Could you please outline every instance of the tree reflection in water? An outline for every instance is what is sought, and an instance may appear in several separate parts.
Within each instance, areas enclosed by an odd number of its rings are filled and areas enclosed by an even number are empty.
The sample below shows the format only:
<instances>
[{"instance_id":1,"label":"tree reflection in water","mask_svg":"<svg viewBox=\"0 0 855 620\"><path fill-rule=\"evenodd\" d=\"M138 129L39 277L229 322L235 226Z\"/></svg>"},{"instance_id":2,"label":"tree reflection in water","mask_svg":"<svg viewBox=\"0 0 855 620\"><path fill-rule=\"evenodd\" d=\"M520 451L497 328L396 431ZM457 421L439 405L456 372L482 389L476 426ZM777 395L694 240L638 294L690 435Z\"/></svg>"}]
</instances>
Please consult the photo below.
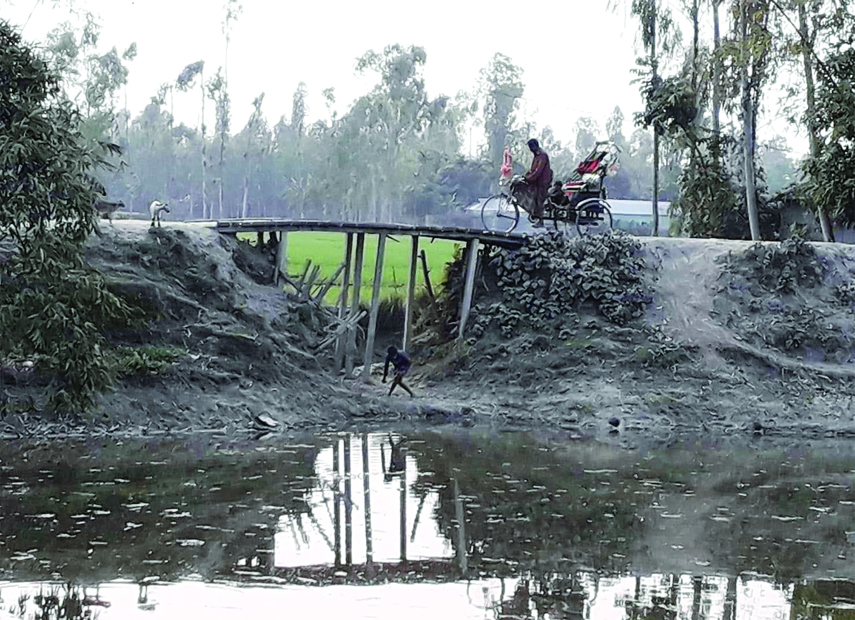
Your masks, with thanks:
<instances>
[{"instance_id":1,"label":"tree reflection in water","mask_svg":"<svg viewBox=\"0 0 855 620\"><path fill-rule=\"evenodd\" d=\"M780 611L791 597L793 618L845 618L855 600L852 582L815 580L822 575L851 576L855 571L848 550L855 525L855 493L849 479L855 460L848 448L824 453L687 449L643 453L585 444L546 440L525 434L482 435L452 432L422 432L391 436L387 433L340 434L316 437L304 444L193 439L74 443L22 442L0 446L0 537L0 567L11 580L59 578L89 585L125 576L140 585L140 604L148 604L148 583L180 580L193 573L209 581L222 578L315 584L452 581L501 577L509 590L488 604L492 614L510 618L593 618L618 608L626 618L740 619L765 617L764 600ZM274 549L286 544L311 554L294 555L290 564L275 561Z\"/></svg>"}]
</instances>

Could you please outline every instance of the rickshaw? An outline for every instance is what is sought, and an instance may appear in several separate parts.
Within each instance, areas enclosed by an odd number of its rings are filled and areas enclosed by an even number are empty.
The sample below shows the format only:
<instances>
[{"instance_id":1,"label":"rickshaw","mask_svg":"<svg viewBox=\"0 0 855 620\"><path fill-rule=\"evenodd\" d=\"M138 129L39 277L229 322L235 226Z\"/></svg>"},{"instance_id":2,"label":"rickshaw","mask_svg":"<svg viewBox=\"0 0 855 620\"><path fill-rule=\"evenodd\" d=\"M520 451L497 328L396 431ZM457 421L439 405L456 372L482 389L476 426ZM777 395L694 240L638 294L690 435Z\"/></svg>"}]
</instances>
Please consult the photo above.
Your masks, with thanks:
<instances>
[{"instance_id":1,"label":"rickshaw","mask_svg":"<svg viewBox=\"0 0 855 620\"><path fill-rule=\"evenodd\" d=\"M590 154L578 164L571 178L564 183L556 182L551 189L544 205L543 221L551 220L555 229L569 233L574 226L579 235L591 235L605 232L614 226L607 195L604 179L617 173L619 166L620 147L610 141L597 142ZM517 176L511 179L504 177L504 184L508 186L508 191L504 191L487 199L482 206L481 217L485 229L496 232L511 232L518 226L521 210L526 211L515 196L514 187L522 178ZM528 213L528 220L534 223L534 218Z\"/></svg>"}]
</instances>

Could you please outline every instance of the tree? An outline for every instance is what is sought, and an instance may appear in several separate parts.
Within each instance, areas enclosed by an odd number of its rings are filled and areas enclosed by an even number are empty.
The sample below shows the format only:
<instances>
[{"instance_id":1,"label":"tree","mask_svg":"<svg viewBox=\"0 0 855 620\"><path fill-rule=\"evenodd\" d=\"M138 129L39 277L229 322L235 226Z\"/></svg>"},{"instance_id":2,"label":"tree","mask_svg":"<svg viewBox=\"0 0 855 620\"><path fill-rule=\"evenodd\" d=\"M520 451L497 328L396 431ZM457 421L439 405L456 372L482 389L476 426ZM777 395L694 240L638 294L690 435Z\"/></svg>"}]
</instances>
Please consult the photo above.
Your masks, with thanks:
<instances>
[{"instance_id":1,"label":"tree","mask_svg":"<svg viewBox=\"0 0 855 620\"><path fill-rule=\"evenodd\" d=\"M261 109L265 93L261 93L253 102L253 111L244 130L246 141L246 146L244 154L245 165L241 217L246 219L248 210L248 203L250 179L255 158L253 150L263 156L266 150L267 129Z\"/></svg>"},{"instance_id":2,"label":"tree","mask_svg":"<svg viewBox=\"0 0 855 620\"><path fill-rule=\"evenodd\" d=\"M797 114L790 115L790 120L793 124L804 125L808 133L811 157L819 157L822 142L815 125L816 113L816 91L815 70L830 76L829 70L820 59L819 52L833 45L832 41L839 33L852 32L854 18L848 0L835 0L830 2L822 0L794 0L790 2L774 0L771 4L783 20L782 29L777 35L781 42L778 47L790 53L788 58L799 59L804 80L803 87L790 87L785 89L786 97L783 108L793 108L793 103L802 100L801 96L804 91L804 113L799 119ZM825 241L834 241L832 224L828 214L817 206L817 214Z\"/></svg>"},{"instance_id":3,"label":"tree","mask_svg":"<svg viewBox=\"0 0 855 620\"><path fill-rule=\"evenodd\" d=\"M224 81L227 86L228 80L228 53L233 23L238 19L243 9L242 5L236 0L226 0L224 6L225 15L222 24L222 32L225 38L224 63Z\"/></svg>"},{"instance_id":4,"label":"tree","mask_svg":"<svg viewBox=\"0 0 855 620\"><path fill-rule=\"evenodd\" d=\"M649 69L650 77L646 94L648 100L654 95L659 83L659 54L666 54L671 52L679 34L672 29L672 20L669 9L664 10L656 4L656 0L633 0L631 6L631 13L639 18L641 29L641 37L643 48L648 54L648 58L640 63ZM654 236L658 235L659 225L658 200L659 192L659 137L661 130L653 125L653 191L652 214L653 223L652 232ZM659 51L657 51L657 33L659 37Z\"/></svg>"},{"instance_id":5,"label":"tree","mask_svg":"<svg viewBox=\"0 0 855 620\"><path fill-rule=\"evenodd\" d=\"M96 167L108 164L102 152L115 146L89 139L82 132L83 118L75 106L63 97L58 77L22 43L21 38L6 21L0 21L0 232L14 241L16 248L0 265L0 328L4 336L0 343L0 355L5 360L33 360L40 375L50 378L48 408L57 413L81 413L92 407L94 395L109 386L114 377L101 330L106 323L127 320L129 310L123 302L107 290L103 278L83 261L80 248L95 227L93 201L105 190L92 175Z\"/></svg>"},{"instance_id":6,"label":"tree","mask_svg":"<svg viewBox=\"0 0 855 620\"><path fill-rule=\"evenodd\" d=\"M515 114L519 107L519 101L525 92L522 80L522 69L513 63L510 58L497 52L488 65L480 71L479 92L484 104L482 110L487 141L487 157L497 172L501 164L504 147L512 142L511 137L516 119Z\"/></svg>"},{"instance_id":7,"label":"tree","mask_svg":"<svg viewBox=\"0 0 855 620\"><path fill-rule=\"evenodd\" d=\"M768 58L770 38L766 23L770 9L766 0L739 0L739 9L737 56L740 75L741 101L741 112L743 124L743 160L746 204L752 240L759 240L761 236L757 204L757 195L755 178L756 122L757 101Z\"/></svg>"},{"instance_id":8,"label":"tree","mask_svg":"<svg viewBox=\"0 0 855 620\"><path fill-rule=\"evenodd\" d=\"M579 117L576 122L575 154L577 161L581 161L590 153L600 136L600 127L596 120L589 117Z\"/></svg>"},{"instance_id":9,"label":"tree","mask_svg":"<svg viewBox=\"0 0 855 620\"><path fill-rule=\"evenodd\" d=\"M825 62L827 69L818 75L819 81L816 96L816 106L813 124L820 142L817 156L812 155L804 165L809 177L807 187L816 205L833 219L848 227L855 224L855 146L855 95L850 84L855 83L855 51L852 47L853 37L849 35L838 43Z\"/></svg>"},{"instance_id":10,"label":"tree","mask_svg":"<svg viewBox=\"0 0 855 620\"><path fill-rule=\"evenodd\" d=\"M304 82L300 82L294 92L292 98L291 128L295 138L297 151L299 152L301 140L305 132L305 120L307 112L306 100L307 94L306 85ZM329 94L332 98L332 93Z\"/></svg>"},{"instance_id":11,"label":"tree","mask_svg":"<svg viewBox=\"0 0 855 620\"><path fill-rule=\"evenodd\" d=\"M230 124L230 101L221 66L214 77L207 84L207 94L215 105L216 117L215 131L219 138L219 158L217 170L218 200L218 218L223 219L224 165L225 146Z\"/></svg>"},{"instance_id":12,"label":"tree","mask_svg":"<svg viewBox=\"0 0 855 620\"><path fill-rule=\"evenodd\" d=\"M204 112L206 95L205 94L204 69L204 61L201 60L187 65L178 77L176 83L178 89L185 92L191 88L195 82L198 75L200 87L202 93L201 102L201 119L200 123L201 139L201 188L202 220L213 215L208 211L206 199L206 167L207 169L205 133L206 129Z\"/></svg>"},{"instance_id":13,"label":"tree","mask_svg":"<svg viewBox=\"0 0 855 620\"><path fill-rule=\"evenodd\" d=\"M357 61L357 72L373 71L379 74L380 82L369 95L357 101L346 122L346 133L353 141L350 146L357 146L357 153L365 153L365 159L358 164L365 171L354 179L365 178L368 186L361 190L367 194L373 220L378 221L390 221L393 207L402 204L404 191L408 185L414 162L401 159L407 150L403 146L418 142L427 120L428 103L422 72L427 57L423 48L417 46L403 47L399 45L386 46L382 54L370 50Z\"/></svg>"}]
</instances>

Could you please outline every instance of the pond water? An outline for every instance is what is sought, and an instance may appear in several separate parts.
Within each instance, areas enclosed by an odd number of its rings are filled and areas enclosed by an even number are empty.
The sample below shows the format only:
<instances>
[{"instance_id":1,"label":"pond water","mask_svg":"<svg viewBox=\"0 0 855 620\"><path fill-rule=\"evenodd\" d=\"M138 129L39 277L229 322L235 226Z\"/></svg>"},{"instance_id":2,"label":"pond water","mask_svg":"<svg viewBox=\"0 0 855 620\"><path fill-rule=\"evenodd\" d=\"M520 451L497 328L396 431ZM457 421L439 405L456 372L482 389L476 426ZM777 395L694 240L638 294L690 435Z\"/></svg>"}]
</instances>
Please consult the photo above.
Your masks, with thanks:
<instances>
[{"instance_id":1,"label":"pond water","mask_svg":"<svg viewBox=\"0 0 855 620\"><path fill-rule=\"evenodd\" d=\"M855 617L855 452L846 444L823 443L821 450L804 445L786 450L754 444L740 448L687 444L665 450L632 450L530 434L422 431L418 432L319 435L296 441L273 437L237 441L209 435L175 439L5 442L0 448L0 609L28 617L73 593L87 596L83 608L102 618L182 618L201 613L207 618L236 618L282 610L290 617L335 618L469 618L714 619Z\"/></svg>"}]
</instances>

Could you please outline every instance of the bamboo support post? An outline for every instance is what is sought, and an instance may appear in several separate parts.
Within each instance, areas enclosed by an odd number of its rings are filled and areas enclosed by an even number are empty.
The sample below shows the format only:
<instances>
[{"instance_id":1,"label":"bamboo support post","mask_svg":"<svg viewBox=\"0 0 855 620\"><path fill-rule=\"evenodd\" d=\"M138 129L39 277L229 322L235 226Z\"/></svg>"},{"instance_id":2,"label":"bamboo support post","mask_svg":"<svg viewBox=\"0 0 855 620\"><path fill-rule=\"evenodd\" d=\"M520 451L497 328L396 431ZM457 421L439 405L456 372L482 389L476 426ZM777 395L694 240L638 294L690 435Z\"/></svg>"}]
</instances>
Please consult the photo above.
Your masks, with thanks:
<instances>
[{"instance_id":1,"label":"bamboo support post","mask_svg":"<svg viewBox=\"0 0 855 620\"><path fill-rule=\"evenodd\" d=\"M435 300L435 296L433 288L430 281L429 272L425 250L421 250L420 256L421 258L423 272L426 290L431 300Z\"/></svg>"},{"instance_id":2,"label":"bamboo support post","mask_svg":"<svg viewBox=\"0 0 855 620\"><path fill-rule=\"evenodd\" d=\"M465 575L468 569L468 563L465 528L465 513L462 501L460 497L460 491L458 482L456 478L453 479L453 486L455 506L455 511L457 523L457 559L460 570Z\"/></svg>"},{"instance_id":3,"label":"bamboo support post","mask_svg":"<svg viewBox=\"0 0 855 620\"><path fill-rule=\"evenodd\" d=\"M306 299L311 299L311 290L320 274L321 265L315 265L312 269L311 273L306 280L301 292L301 296Z\"/></svg>"},{"instance_id":4,"label":"bamboo support post","mask_svg":"<svg viewBox=\"0 0 855 620\"><path fill-rule=\"evenodd\" d=\"M345 563L348 567L352 565L352 501L351 476L351 442L350 433L344 436L344 468L345 508Z\"/></svg>"},{"instance_id":5,"label":"bamboo support post","mask_svg":"<svg viewBox=\"0 0 855 620\"><path fill-rule=\"evenodd\" d=\"M287 234L283 230L280 234L280 238L277 247L275 279L275 284L278 285L281 280L281 276L287 274Z\"/></svg>"},{"instance_id":6,"label":"bamboo support post","mask_svg":"<svg viewBox=\"0 0 855 620\"><path fill-rule=\"evenodd\" d=\"M404 467L400 474L400 558L402 562L407 562L407 513L406 509L407 489L406 462L406 458L404 462Z\"/></svg>"},{"instance_id":7,"label":"bamboo support post","mask_svg":"<svg viewBox=\"0 0 855 620\"><path fill-rule=\"evenodd\" d=\"M337 326L330 332L328 336L315 347L315 351L319 351L336 341L358 327L358 323L365 315L366 311L361 311L354 315L349 315L347 319L343 321L339 321L336 317Z\"/></svg>"},{"instance_id":8,"label":"bamboo support post","mask_svg":"<svg viewBox=\"0 0 855 620\"><path fill-rule=\"evenodd\" d=\"M340 440L336 436L333 448L333 484L334 506L334 562L335 566L341 566L341 519L340 474L339 454L340 450Z\"/></svg>"},{"instance_id":9,"label":"bamboo support post","mask_svg":"<svg viewBox=\"0 0 855 620\"><path fill-rule=\"evenodd\" d=\"M361 377L364 382L370 381L371 365L373 358L373 352L379 308L385 247L387 233L379 233L378 242L375 264L372 297L369 319L369 323L363 359L364 364Z\"/></svg>"},{"instance_id":10,"label":"bamboo support post","mask_svg":"<svg viewBox=\"0 0 855 620\"><path fill-rule=\"evenodd\" d=\"M297 284L297 294L301 293L305 283L308 274L311 267L311 259L307 259L304 269L299 280Z\"/></svg>"},{"instance_id":11,"label":"bamboo support post","mask_svg":"<svg viewBox=\"0 0 855 620\"><path fill-rule=\"evenodd\" d=\"M339 277L344 270L347 263L342 263L338 267L329 280L328 280L320 286L319 292L314 295L313 300L318 303L322 303L329 290L335 285Z\"/></svg>"},{"instance_id":12,"label":"bamboo support post","mask_svg":"<svg viewBox=\"0 0 855 620\"><path fill-rule=\"evenodd\" d=\"M474 288L474 283L480 244L479 239L472 239L467 242L467 257L465 279L465 283L460 315L458 338L462 338L464 334L466 324L470 311Z\"/></svg>"},{"instance_id":13,"label":"bamboo support post","mask_svg":"<svg viewBox=\"0 0 855 620\"><path fill-rule=\"evenodd\" d=\"M256 232L257 242L257 248L263 250L264 246L264 233L262 232L258 232L257 234Z\"/></svg>"},{"instance_id":14,"label":"bamboo support post","mask_svg":"<svg viewBox=\"0 0 855 620\"><path fill-rule=\"evenodd\" d=\"M357 233L353 278L353 291L351 307L351 315L355 316L359 311L360 297L362 281L362 272L364 253L364 249L365 233ZM347 342L345 354L345 368L347 377L352 376L354 356L356 349L356 329L348 330Z\"/></svg>"},{"instance_id":15,"label":"bamboo support post","mask_svg":"<svg viewBox=\"0 0 855 620\"><path fill-rule=\"evenodd\" d=\"M423 495L420 499L410 536L410 543L414 542L421 514L426 501L427 495Z\"/></svg>"},{"instance_id":16,"label":"bamboo support post","mask_svg":"<svg viewBox=\"0 0 855 620\"><path fill-rule=\"evenodd\" d=\"M369 464L368 437L368 433L363 433L362 438L363 489L364 491L364 513L366 544L366 563L369 570L371 569L373 561L373 544L371 514L370 489Z\"/></svg>"},{"instance_id":17,"label":"bamboo support post","mask_svg":"<svg viewBox=\"0 0 855 620\"><path fill-rule=\"evenodd\" d=\"M351 261L353 250L353 233L347 233L346 238L346 243L344 267L344 274L342 286L338 304L338 316L340 320L344 320L344 316L347 310L351 270L352 266ZM334 357L335 369L338 370L342 368L343 364L343 360L347 343L348 332L341 334L336 342L336 347Z\"/></svg>"},{"instance_id":18,"label":"bamboo support post","mask_svg":"<svg viewBox=\"0 0 855 620\"><path fill-rule=\"evenodd\" d=\"M414 307L416 279L417 275L419 238L416 234L411 237L411 250L407 288L407 294L405 307L404 328L402 350L406 351L409 343L412 337L412 324Z\"/></svg>"}]
</instances>

